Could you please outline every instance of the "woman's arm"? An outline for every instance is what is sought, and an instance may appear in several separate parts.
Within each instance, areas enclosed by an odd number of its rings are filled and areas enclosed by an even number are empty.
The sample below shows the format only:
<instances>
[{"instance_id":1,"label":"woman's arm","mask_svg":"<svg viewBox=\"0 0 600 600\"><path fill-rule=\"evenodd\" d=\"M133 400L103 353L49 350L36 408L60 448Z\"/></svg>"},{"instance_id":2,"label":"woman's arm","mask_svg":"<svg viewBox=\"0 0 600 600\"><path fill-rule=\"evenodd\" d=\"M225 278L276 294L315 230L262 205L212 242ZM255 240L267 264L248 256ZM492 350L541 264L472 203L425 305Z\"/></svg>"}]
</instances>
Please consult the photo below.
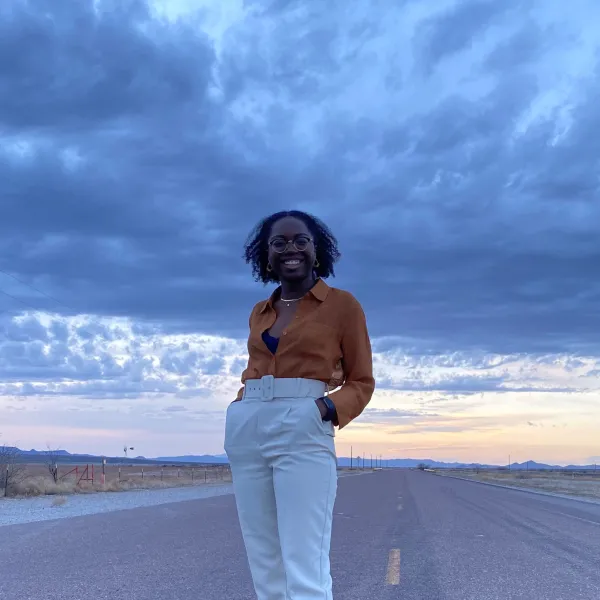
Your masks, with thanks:
<instances>
[{"instance_id":1,"label":"woman's arm","mask_svg":"<svg viewBox=\"0 0 600 600\"><path fill-rule=\"evenodd\" d=\"M328 396L335 406L337 411L338 423L340 430L361 414L364 409L370 401L375 388L375 381L373 377L372 356L372 350L364 312L360 304L353 296L349 295L348 304L343 316L344 329L341 340L342 362L344 373L344 383L341 388Z\"/></svg>"}]
</instances>

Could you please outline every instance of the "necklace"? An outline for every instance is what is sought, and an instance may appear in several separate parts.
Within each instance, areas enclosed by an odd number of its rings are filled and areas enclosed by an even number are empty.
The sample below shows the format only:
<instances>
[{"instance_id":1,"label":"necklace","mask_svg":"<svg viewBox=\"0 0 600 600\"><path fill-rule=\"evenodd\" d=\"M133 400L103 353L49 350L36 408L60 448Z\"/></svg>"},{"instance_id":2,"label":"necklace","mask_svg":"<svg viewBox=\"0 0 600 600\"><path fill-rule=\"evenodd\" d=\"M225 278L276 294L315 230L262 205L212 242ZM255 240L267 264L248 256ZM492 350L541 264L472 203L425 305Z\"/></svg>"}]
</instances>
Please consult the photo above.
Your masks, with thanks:
<instances>
[{"instance_id":1,"label":"necklace","mask_svg":"<svg viewBox=\"0 0 600 600\"><path fill-rule=\"evenodd\" d=\"M303 296L299 298L284 299L280 294L280 298L281 302L285 303L287 308L288 307L292 304L290 303L296 302L300 300L305 296L307 292L305 292ZM316 282L316 280L311 287L312 288Z\"/></svg>"},{"instance_id":2,"label":"necklace","mask_svg":"<svg viewBox=\"0 0 600 600\"><path fill-rule=\"evenodd\" d=\"M301 298L289 299L285 299L281 297L280 296L280 300L285 303L288 308L290 305L290 303L295 302L301 300Z\"/></svg>"}]
</instances>

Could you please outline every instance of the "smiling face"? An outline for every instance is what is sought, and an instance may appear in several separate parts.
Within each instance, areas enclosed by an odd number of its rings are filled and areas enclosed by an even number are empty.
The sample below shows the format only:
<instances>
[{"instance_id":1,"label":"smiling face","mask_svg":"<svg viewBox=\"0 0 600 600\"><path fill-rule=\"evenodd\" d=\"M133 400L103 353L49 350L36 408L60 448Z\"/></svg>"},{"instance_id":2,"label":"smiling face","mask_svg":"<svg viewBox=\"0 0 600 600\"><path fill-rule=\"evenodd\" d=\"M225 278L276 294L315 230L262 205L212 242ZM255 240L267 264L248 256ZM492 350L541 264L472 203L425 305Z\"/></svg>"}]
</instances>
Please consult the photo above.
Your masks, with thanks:
<instances>
[{"instance_id":1,"label":"smiling face","mask_svg":"<svg viewBox=\"0 0 600 600\"><path fill-rule=\"evenodd\" d=\"M281 281L298 282L312 277L313 267L316 256L313 236L303 221L294 217L285 217L273 223L268 240L269 244L268 257L274 274L278 276Z\"/></svg>"}]
</instances>

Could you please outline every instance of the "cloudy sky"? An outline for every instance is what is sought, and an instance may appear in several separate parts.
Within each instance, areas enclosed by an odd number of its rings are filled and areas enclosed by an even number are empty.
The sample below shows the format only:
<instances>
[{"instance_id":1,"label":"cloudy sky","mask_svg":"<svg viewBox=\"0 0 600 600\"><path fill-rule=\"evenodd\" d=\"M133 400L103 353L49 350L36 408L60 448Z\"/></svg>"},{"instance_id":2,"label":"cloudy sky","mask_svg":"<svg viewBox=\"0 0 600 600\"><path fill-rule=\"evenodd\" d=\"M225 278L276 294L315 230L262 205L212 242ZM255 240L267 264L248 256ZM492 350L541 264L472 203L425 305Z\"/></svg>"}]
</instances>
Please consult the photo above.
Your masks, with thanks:
<instances>
[{"instance_id":1,"label":"cloudy sky","mask_svg":"<svg viewBox=\"0 0 600 600\"><path fill-rule=\"evenodd\" d=\"M244 364L247 317L252 304L272 291L254 282L241 256L244 239L256 221L272 211L297 207L321 216L337 234L343 255L333 285L351 290L365 306L373 342L378 387L368 411L337 437L338 453L376 455L504 463L529 459L562 464L599 462L600 288L600 103L600 2L543 0L334 1L325 3L295 0L61 0L4 0L0 12L0 441L26 448L60 446L75 451L119 454L125 442L146 456L223 452L224 411L237 389Z\"/></svg>"}]
</instances>

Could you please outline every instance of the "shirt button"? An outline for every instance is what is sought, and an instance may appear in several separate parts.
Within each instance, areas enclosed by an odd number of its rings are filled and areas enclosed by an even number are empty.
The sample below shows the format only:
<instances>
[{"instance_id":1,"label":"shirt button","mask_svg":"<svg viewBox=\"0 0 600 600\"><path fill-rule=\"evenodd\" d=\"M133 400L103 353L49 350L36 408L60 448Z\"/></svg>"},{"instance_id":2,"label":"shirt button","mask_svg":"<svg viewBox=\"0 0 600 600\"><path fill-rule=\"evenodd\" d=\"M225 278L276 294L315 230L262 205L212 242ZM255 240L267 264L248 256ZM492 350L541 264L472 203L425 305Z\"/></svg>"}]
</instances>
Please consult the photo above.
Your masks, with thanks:
<instances>
[{"instance_id":1,"label":"shirt button","mask_svg":"<svg viewBox=\"0 0 600 600\"><path fill-rule=\"evenodd\" d=\"M283 333L284 337L287 333L285 330Z\"/></svg>"}]
</instances>

